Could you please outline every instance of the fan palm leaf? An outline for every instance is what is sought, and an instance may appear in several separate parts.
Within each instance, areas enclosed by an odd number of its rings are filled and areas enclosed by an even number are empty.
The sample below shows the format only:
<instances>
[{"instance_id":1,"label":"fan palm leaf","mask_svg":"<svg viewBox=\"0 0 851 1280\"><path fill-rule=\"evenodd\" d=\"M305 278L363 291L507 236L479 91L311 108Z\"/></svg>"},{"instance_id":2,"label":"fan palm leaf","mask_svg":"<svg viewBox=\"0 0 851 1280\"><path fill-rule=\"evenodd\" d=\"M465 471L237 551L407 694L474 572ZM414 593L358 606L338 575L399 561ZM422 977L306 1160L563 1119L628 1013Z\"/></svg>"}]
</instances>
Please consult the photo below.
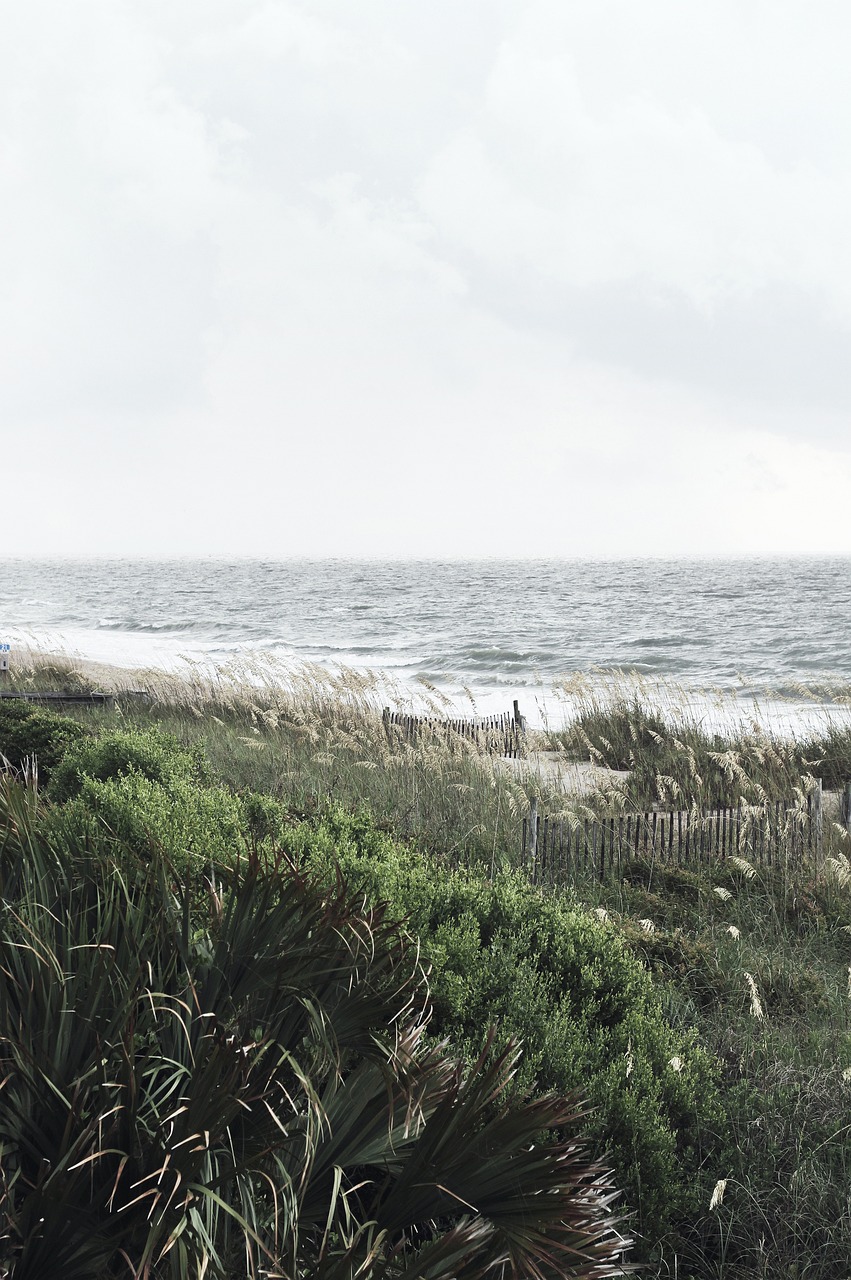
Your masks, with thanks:
<instances>
[{"instance_id":1,"label":"fan palm leaf","mask_svg":"<svg viewBox=\"0 0 851 1280\"><path fill-rule=\"evenodd\" d=\"M146 861L101 834L91 848L54 847L41 835L37 792L7 776L0 779L0 1223L0 1258L10 1280L89 1280L256 1276L340 1280L464 1280L482 1277L604 1276L620 1273L624 1242L611 1212L612 1191L605 1172L555 1132L573 1132L580 1111L571 1099L511 1097L517 1048L497 1049L492 1037L475 1066L464 1071L442 1046L426 1045L427 984L415 950L381 910L359 910L345 886L316 885L285 862L263 867L255 857L240 861L214 896L201 875L179 878L154 847Z\"/></svg>"}]
</instances>

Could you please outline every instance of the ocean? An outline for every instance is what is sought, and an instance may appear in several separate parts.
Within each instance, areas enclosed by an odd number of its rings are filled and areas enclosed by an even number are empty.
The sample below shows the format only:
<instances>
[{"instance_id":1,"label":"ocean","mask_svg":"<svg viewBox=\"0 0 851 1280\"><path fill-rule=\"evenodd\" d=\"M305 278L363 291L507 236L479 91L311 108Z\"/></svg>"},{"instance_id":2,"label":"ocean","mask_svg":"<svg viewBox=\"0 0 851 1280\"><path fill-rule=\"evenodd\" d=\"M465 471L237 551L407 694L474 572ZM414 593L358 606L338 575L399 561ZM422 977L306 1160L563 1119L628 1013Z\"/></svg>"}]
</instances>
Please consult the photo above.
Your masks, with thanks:
<instances>
[{"instance_id":1,"label":"ocean","mask_svg":"<svg viewBox=\"0 0 851 1280\"><path fill-rule=\"evenodd\" d=\"M541 707L559 681L612 669L697 690L720 690L738 698L801 701L800 685L816 687L818 702L830 701L830 687L851 682L851 559L663 559L503 561L191 560L8 560L0 568L0 642L27 644L128 667L174 667L184 660L221 663L262 652L292 662L365 668L392 676L414 691L428 683L456 698L473 698L478 708L508 707L513 697Z\"/></svg>"}]
</instances>

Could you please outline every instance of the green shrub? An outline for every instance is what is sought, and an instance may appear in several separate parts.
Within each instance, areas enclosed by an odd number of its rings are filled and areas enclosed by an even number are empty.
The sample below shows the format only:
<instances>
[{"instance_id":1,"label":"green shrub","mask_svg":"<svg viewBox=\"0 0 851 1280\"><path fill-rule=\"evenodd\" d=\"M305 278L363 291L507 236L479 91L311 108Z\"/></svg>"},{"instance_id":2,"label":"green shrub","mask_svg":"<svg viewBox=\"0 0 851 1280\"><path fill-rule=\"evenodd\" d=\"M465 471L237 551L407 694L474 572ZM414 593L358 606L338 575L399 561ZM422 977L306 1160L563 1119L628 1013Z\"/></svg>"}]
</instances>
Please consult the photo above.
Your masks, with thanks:
<instances>
[{"instance_id":1,"label":"green shrub","mask_svg":"<svg viewBox=\"0 0 851 1280\"><path fill-rule=\"evenodd\" d=\"M46 782L68 750L87 736L82 726L70 718L44 710L18 699L4 700L0 704L0 755L4 756L14 768L20 769L28 758L35 757L40 778Z\"/></svg>"},{"instance_id":2,"label":"green shrub","mask_svg":"<svg viewBox=\"0 0 851 1280\"><path fill-rule=\"evenodd\" d=\"M659 742L669 731L664 719L658 712L649 708L636 696L617 698L607 705L596 704L583 710L566 730L556 736L565 749L582 759L587 759L589 755L608 768L618 770L633 769L641 756L658 750Z\"/></svg>"},{"instance_id":3,"label":"green shrub","mask_svg":"<svg viewBox=\"0 0 851 1280\"><path fill-rule=\"evenodd\" d=\"M287 825L286 810L282 804L269 795L253 791L245 793L241 797L246 833L255 845L268 841L275 843L280 842Z\"/></svg>"},{"instance_id":4,"label":"green shrub","mask_svg":"<svg viewBox=\"0 0 851 1280\"><path fill-rule=\"evenodd\" d=\"M155 729L143 730L113 730L79 742L65 756L60 767L54 770L49 790L50 798L61 802L80 794L85 779L104 781L131 775L141 776L169 790L182 783L208 781L209 775L202 746L185 748L171 735Z\"/></svg>"},{"instance_id":5,"label":"green shrub","mask_svg":"<svg viewBox=\"0 0 851 1280\"><path fill-rule=\"evenodd\" d=\"M755 726L740 726L736 732L727 736L706 731L698 721L677 712L668 717L645 705L639 696L616 695L606 702L592 700L555 740L573 754L592 759L607 768L631 771L619 786L629 805L640 810L659 805L669 808L709 808L790 798L802 784L802 775L818 768L811 762L820 759L828 747L819 739L810 745L811 760L798 744L776 738ZM837 760L848 753L851 735L835 734L830 748Z\"/></svg>"},{"instance_id":6,"label":"green shrub","mask_svg":"<svg viewBox=\"0 0 851 1280\"><path fill-rule=\"evenodd\" d=\"M524 1078L542 1089L582 1090L594 1105L586 1129L596 1144L606 1148L643 1231L658 1237L692 1211L702 1193L699 1176L706 1131L719 1123L717 1066L690 1031L674 1031L666 1020L649 975L615 930L563 898L545 897L516 874L502 873L491 883L466 871L456 871L399 847L364 814L351 815L334 808L315 824L303 823L288 834L287 847L296 856L330 874L337 863L353 885L362 885L369 901L388 901L391 911L404 916L432 964L433 1034L449 1034L473 1055L486 1027L497 1021L503 1034L520 1036L525 1048Z\"/></svg>"},{"instance_id":7,"label":"green shrub","mask_svg":"<svg viewBox=\"0 0 851 1280\"><path fill-rule=\"evenodd\" d=\"M516 1053L488 1048L469 1069L424 1042L428 988L412 950L380 910L361 911L340 881L331 892L280 865L247 859L213 904L203 877L188 874L178 886L157 854L138 860L116 840L92 857L87 847L54 847L43 837L37 795L0 777L0 1214L0 1270L18 1280L113 1280L130 1275L156 1280L228 1280L240 1276L322 1276L339 1280L473 1280L485 1276L600 1278L617 1275L625 1243L609 1213L611 1183L575 1146L576 1107L563 1097L517 1098L508 1092ZM83 784L103 788L164 788L136 775Z\"/></svg>"},{"instance_id":8,"label":"green shrub","mask_svg":"<svg viewBox=\"0 0 851 1280\"><path fill-rule=\"evenodd\" d=\"M49 812L44 823L52 838L68 848L83 843L92 849L102 842L103 835L114 836L139 855L147 855L154 846L178 869L189 863L231 866L238 852L245 850L247 830L241 799L224 788L202 787L184 778L173 778L168 787L143 775L134 772L102 780L83 776L76 796Z\"/></svg>"}]
</instances>

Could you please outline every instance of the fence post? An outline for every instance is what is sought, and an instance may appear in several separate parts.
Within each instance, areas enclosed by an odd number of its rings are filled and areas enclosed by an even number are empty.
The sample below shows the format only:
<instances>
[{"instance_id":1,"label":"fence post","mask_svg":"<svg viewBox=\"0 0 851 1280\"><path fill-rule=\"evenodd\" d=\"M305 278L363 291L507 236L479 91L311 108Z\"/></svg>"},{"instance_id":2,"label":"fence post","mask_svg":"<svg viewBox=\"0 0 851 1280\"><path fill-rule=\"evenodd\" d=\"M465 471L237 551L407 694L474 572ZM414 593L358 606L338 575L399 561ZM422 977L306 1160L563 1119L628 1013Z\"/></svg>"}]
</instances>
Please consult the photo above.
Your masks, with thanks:
<instances>
[{"instance_id":1,"label":"fence post","mask_svg":"<svg viewBox=\"0 0 851 1280\"><path fill-rule=\"evenodd\" d=\"M533 877L535 876L535 866L537 847L538 825L538 797L532 797L530 801L530 808L527 838L527 863Z\"/></svg>"},{"instance_id":2,"label":"fence post","mask_svg":"<svg viewBox=\"0 0 851 1280\"><path fill-rule=\"evenodd\" d=\"M820 871L823 853L823 807L822 780L819 778L817 787L808 795L809 835L808 843L813 856L816 872Z\"/></svg>"},{"instance_id":3,"label":"fence post","mask_svg":"<svg viewBox=\"0 0 851 1280\"><path fill-rule=\"evenodd\" d=\"M851 836L851 780L845 786L842 798L842 818L847 832Z\"/></svg>"}]
</instances>

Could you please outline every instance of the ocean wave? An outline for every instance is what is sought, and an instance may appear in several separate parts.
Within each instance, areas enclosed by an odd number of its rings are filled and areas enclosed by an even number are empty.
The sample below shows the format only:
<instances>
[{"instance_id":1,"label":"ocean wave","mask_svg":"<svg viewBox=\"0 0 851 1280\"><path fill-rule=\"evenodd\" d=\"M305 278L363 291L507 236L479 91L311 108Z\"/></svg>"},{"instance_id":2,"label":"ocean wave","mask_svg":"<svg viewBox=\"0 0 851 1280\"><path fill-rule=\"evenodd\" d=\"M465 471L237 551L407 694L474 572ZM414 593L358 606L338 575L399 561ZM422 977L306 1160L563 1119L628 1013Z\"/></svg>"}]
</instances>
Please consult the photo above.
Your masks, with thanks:
<instances>
[{"instance_id":1,"label":"ocean wave","mask_svg":"<svg viewBox=\"0 0 851 1280\"><path fill-rule=\"evenodd\" d=\"M732 688L739 679L766 685L831 675L851 680L851 648L839 622L851 607L851 561L624 562L616 562L310 562L82 562L8 562L0 567L0 592L5 630L68 638L79 652L122 663L163 664L182 654L234 657L265 652L331 665L373 667L413 682L420 675L440 686L524 688L602 667Z\"/></svg>"},{"instance_id":2,"label":"ocean wave","mask_svg":"<svg viewBox=\"0 0 851 1280\"><path fill-rule=\"evenodd\" d=\"M210 629L202 624L194 620L164 620L160 622L144 622L134 619L123 619L101 618L96 622L97 630L156 635L165 633L172 634L180 634Z\"/></svg>"}]
</instances>

